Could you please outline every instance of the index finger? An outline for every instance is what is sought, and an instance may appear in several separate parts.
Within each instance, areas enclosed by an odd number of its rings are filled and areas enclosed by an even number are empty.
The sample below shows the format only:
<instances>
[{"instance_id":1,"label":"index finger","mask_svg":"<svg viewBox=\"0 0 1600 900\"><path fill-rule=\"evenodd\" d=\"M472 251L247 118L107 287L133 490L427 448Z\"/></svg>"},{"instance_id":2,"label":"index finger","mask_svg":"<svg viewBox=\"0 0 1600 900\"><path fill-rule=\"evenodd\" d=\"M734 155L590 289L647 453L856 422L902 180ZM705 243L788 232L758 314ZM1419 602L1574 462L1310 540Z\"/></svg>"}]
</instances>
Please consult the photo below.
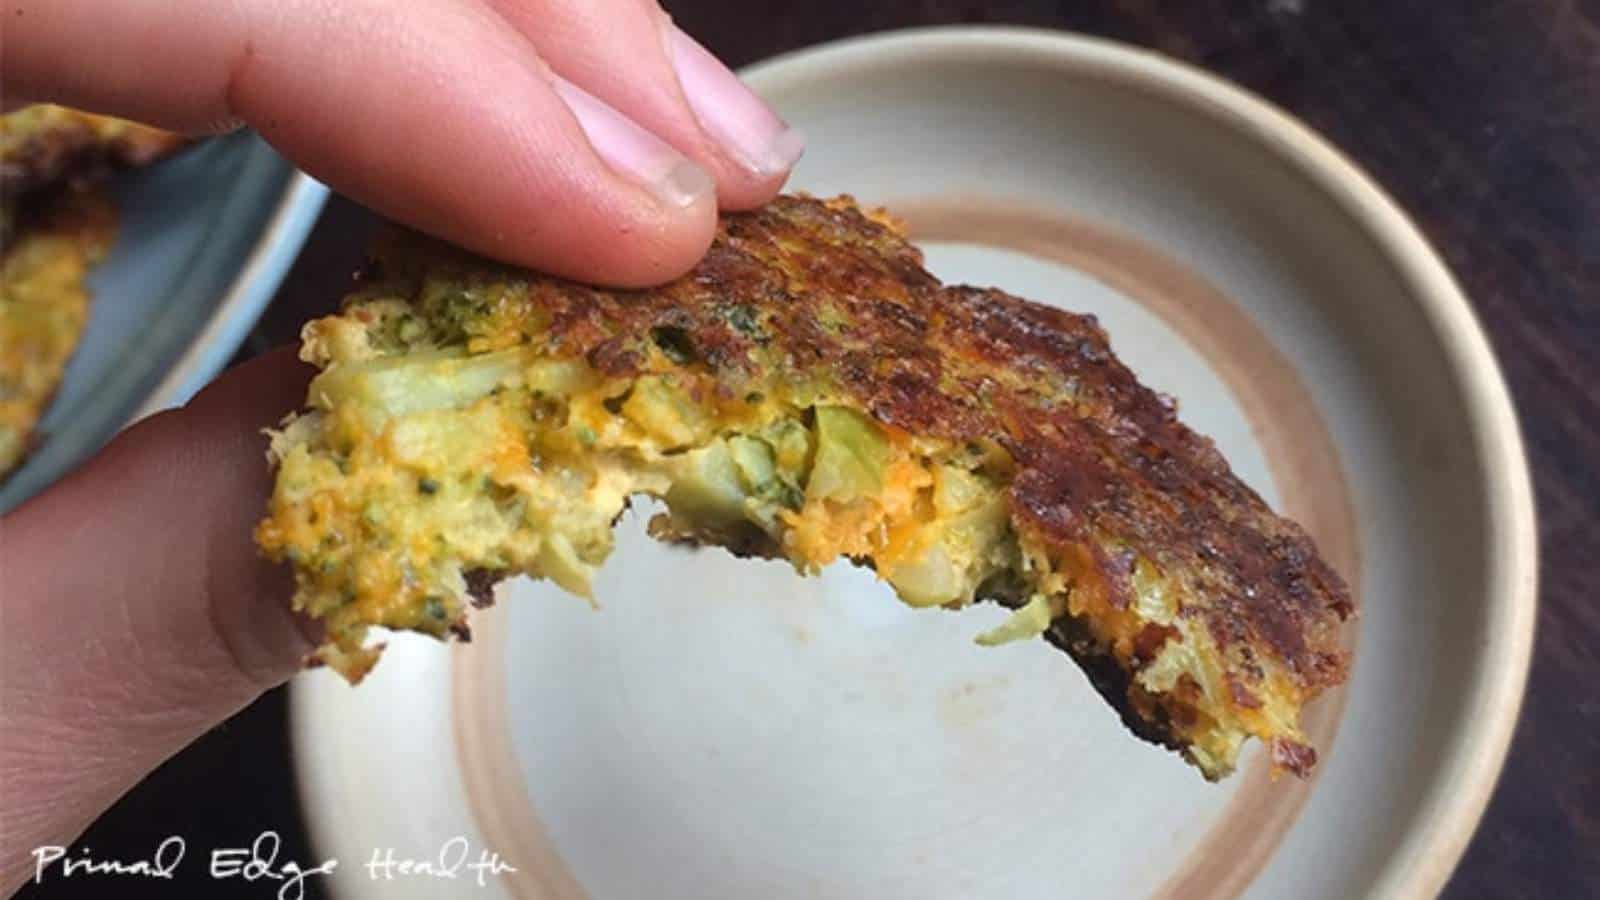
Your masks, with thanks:
<instances>
[{"instance_id":1,"label":"index finger","mask_svg":"<svg viewBox=\"0 0 1600 900\"><path fill-rule=\"evenodd\" d=\"M525 39L477 0L396 4L381 0L242 2L107 0L20 0L8 5L6 52L0 56L0 75L10 96L67 103L191 132L214 130L241 119L316 178L392 217L490 256L583 280L630 287L656 283L685 272L705 252L716 223L715 185L706 173L667 144L604 104L552 74Z\"/></svg>"}]
</instances>

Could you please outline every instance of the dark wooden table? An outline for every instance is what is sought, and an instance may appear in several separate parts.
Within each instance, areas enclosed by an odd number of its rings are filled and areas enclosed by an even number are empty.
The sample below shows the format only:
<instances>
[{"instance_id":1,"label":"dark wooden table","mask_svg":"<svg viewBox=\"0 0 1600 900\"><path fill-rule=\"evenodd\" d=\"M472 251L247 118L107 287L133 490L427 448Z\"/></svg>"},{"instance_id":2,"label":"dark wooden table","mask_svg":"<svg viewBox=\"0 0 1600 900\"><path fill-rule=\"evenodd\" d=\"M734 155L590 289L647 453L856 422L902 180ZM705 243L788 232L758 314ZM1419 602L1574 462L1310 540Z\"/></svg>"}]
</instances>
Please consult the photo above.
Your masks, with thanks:
<instances>
[{"instance_id":1,"label":"dark wooden table","mask_svg":"<svg viewBox=\"0 0 1600 900\"><path fill-rule=\"evenodd\" d=\"M1370 170L1416 217L1463 281L1493 342L1517 400L1535 473L1540 519L1542 603L1532 681L1512 752L1492 805L1445 896L1453 898L1600 898L1600 470L1600 164L1600 0L1440 0L1424 3L1317 0L996 0L788 0L758 4L728 0L680 0L667 4L680 23L733 65L844 36L915 25L990 22L1072 29L1141 44L1207 67L1261 93L1308 121ZM281 831L289 858L313 859L300 827L286 737L286 699L279 689L165 765L106 815L83 840L101 858L146 856L160 836L177 833L214 846L237 846L269 828ZM304 318L328 308L357 262L374 219L355 205L335 198L252 342L253 351L290 340ZM117 897L215 897L217 885L195 866L191 883L163 885L118 880ZM104 882L85 881L50 896L106 897ZM258 885L238 895L272 897L272 889Z\"/></svg>"}]
</instances>

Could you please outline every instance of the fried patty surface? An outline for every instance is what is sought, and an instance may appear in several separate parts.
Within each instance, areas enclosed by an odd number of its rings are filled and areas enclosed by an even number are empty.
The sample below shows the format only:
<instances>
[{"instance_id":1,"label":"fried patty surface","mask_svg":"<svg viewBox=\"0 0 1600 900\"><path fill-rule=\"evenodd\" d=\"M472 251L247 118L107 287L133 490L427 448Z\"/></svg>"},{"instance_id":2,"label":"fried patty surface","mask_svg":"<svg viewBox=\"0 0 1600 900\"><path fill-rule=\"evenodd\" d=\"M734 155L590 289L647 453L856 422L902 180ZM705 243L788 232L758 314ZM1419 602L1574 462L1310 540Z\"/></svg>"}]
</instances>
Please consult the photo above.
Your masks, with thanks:
<instances>
[{"instance_id":1,"label":"fried patty surface","mask_svg":"<svg viewBox=\"0 0 1600 900\"><path fill-rule=\"evenodd\" d=\"M611 526L632 495L661 497L670 511L651 524L655 535L787 560L806 573L842 556L872 567L909 605L951 607L993 599L1016 611L980 644L1041 636L1072 654L1134 733L1179 751L1212 779L1229 773L1246 738L1265 740L1277 767L1304 775L1316 760L1299 727L1302 706L1347 673L1339 626L1354 612L1349 592L1300 528L1274 513L1234 475L1210 441L1181 424L1170 401L1145 387L1117 360L1096 320L980 288L941 285L886 215L862 213L852 201L782 197L759 211L724 216L711 251L689 275L654 291L600 290L484 261L412 234L399 234L380 247L340 314L307 324L301 355L321 369L303 411L272 436L276 485L256 538L268 556L294 564L295 603L329 628L318 657L356 681L376 659L367 625L465 636L467 610L496 578L517 573L550 578L580 595L611 548Z\"/></svg>"}]
</instances>

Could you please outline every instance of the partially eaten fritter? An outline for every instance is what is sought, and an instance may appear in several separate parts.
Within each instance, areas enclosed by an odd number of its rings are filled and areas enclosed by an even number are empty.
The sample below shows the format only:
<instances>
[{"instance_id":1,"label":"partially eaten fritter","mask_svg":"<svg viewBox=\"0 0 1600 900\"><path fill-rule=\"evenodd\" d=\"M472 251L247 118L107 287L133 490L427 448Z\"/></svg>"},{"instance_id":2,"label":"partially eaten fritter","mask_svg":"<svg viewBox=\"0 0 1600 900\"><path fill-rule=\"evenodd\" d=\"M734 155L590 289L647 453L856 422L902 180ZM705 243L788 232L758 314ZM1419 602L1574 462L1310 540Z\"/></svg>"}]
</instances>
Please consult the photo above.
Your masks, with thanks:
<instances>
[{"instance_id":1,"label":"partially eaten fritter","mask_svg":"<svg viewBox=\"0 0 1600 900\"><path fill-rule=\"evenodd\" d=\"M15 233L0 239L0 480L21 461L29 449L36 424L54 394L86 324L90 299L86 281L89 271L105 253L115 233L115 215L108 198L93 189L65 189L32 210Z\"/></svg>"},{"instance_id":2,"label":"partially eaten fritter","mask_svg":"<svg viewBox=\"0 0 1600 900\"><path fill-rule=\"evenodd\" d=\"M1232 473L1211 442L1178 422L1172 402L1137 383L1094 320L985 289L940 284L886 215L862 213L851 201L782 197L757 212L726 215L710 252L691 274L654 291L604 291L489 262L413 234L397 233L380 247L339 314L306 325L301 355L322 370L310 386L307 407L270 435L277 482L256 538L268 557L293 563L296 606L327 626L316 658L357 682L377 659L368 626L467 636L467 612L496 580L520 573L549 579L583 597L613 545L612 526L634 495L660 497L668 510L649 525L654 536L788 560L804 574L843 557L871 567L910 606L952 608L991 599L1015 610L1002 626L977 638L987 644L1040 636L1071 653L1136 734L1179 751L1213 780L1230 772L1247 737L1268 743L1276 767L1304 775L1316 760L1299 727L1302 705L1346 676L1339 626L1354 611L1348 590L1298 526L1277 516Z\"/></svg>"}]
</instances>

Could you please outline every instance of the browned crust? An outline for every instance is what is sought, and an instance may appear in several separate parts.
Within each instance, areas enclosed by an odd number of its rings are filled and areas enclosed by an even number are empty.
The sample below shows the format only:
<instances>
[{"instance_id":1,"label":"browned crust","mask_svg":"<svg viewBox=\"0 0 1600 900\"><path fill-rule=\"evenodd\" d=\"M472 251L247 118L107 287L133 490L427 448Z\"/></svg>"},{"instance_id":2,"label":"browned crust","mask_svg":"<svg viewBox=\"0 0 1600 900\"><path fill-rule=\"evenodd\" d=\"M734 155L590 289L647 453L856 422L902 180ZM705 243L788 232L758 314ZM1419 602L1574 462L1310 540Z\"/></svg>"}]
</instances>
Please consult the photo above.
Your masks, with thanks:
<instances>
[{"instance_id":1,"label":"browned crust","mask_svg":"<svg viewBox=\"0 0 1600 900\"><path fill-rule=\"evenodd\" d=\"M1133 674L1089 634L1081 622L1070 617L1063 617L1053 622L1043 635L1050 643L1073 657L1098 693L1116 710L1125 726L1140 739L1180 752L1187 747L1181 729L1175 728L1166 708L1138 709L1130 698L1135 695Z\"/></svg>"},{"instance_id":2,"label":"browned crust","mask_svg":"<svg viewBox=\"0 0 1600 900\"><path fill-rule=\"evenodd\" d=\"M150 165L189 143L188 138L167 131L62 108L58 114L32 122L5 126L12 131L0 156L0 193L8 202L31 193L63 184L82 186L95 182L113 171Z\"/></svg>"},{"instance_id":3,"label":"browned crust","mask_svg":"<svg viewBox=\"0 0 1600 900\"><path fill-rule=\"evenodd\" d=\"M28 216L21 224L30 233L50 234L65 237L81 248L85 258L91 265L100 261L110 246L117 232L118 214L115 206L103 187L64 187L37 198L28 208Z\"/></svg>"},{"instance_id":4,"label":"browned crust","mask_svg":"<svg viewBox=\"0 0 1600 900\"><path fill-rule=\"evenodd\" d=\"M761 374L805 382L822 378L849 393L879 420L909 433L954 441L997 441L1018 464L1008 496L1017 533L1059 553L1084 584L1096 585L1112 608L1128 603L1131 555L1102 553L1090 535L1107 536L1145 556L1186 587L1181 615L1201 620L1225 656L1229 685L1237 703L1248 708L1264 685L1263 662L1275 661L1308 696L1343 680L1349 659L1338 643L1339 625L1354 613L1349 590L1297 525L1274 514L1254 491L1234 476L1210 440L1179 423L1172 401L1144 387L1115 356L1095 319L1019 299L996 290L943 285L923 268L921 254L898 234L848 202L785 197L753 213L725 216L709 254L690 275L662 288L640 292L607 291L494 267L463 257L441 259L428 243L392 248L366 275L386 279L427 272L477 285L502 285L491 320L501 341L509 330L557 355L581 356L601 372L624 377L686 364L717 372L719 388L732 391ZM1126 713L1127 685L1104 683L1102 692L1120 691ZM672 362L659 351L663 338L673 345Z\"/></svg>"},{"instance_id":5,"label":"browned crust","mask_svg":"<svg viewBox=\"0 0 1600 900\"><path fill-rule=\"evenodd\" d=\"M10 272L6 259L30 233L58 236L70 241L88 266L97 263L111 244L117 230L117 214L110 200L101 189L68 187L39 197L37 203L31 203L21 224L12 232L13 223L0 223L0 272ZM0 486L4 484L44 442L46 437L37 427L37 422L53 401L60 388L58 380L33 406L31 420L20 430L25 444L24 452L8 465L0 465ZM11 284L0 284L0 291L9 291Z\"/></svg>"}]
</instances>

